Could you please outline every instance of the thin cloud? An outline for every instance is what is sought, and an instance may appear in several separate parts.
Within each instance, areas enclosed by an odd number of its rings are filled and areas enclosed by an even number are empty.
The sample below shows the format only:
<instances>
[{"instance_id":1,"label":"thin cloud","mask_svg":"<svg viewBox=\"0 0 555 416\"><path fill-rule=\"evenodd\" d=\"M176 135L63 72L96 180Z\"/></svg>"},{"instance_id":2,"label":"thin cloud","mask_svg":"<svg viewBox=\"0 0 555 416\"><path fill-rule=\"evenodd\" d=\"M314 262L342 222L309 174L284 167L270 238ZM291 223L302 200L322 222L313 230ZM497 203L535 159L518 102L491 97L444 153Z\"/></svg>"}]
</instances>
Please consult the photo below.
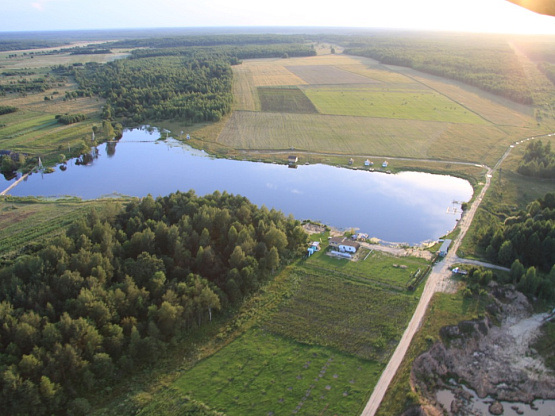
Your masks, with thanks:
<instances>
[{"instance_id":1,"label":"thin cloud","mask_svg":"<svg viewBox=\"0 0 555 416\"><path fill-rule=\"evenodd\" d=\"M44 11L45 9L45 5L50 1L48 0L39 0L39 1L31 3L31 6L36 9L40 11Z\"/></svg>"}]
</instances>

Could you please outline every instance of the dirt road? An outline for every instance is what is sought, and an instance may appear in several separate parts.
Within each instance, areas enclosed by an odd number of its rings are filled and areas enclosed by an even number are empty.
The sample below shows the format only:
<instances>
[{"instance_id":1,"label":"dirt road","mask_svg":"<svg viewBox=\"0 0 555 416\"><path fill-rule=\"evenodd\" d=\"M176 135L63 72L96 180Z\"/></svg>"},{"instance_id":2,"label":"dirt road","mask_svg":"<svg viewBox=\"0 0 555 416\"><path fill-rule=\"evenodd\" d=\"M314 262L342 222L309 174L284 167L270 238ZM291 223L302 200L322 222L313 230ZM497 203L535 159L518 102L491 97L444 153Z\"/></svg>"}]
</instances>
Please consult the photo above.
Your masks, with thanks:
<instances>
[{"instance_id":1,"label":"dirt road","mask_svg":"<svg viewBox=\"0 0 555 416\"><path fill-rule=\"evenodd\" d=\"M454 263L465 261L458 258L456 254L460 244L466 233L482 200L490 185L493 172L497 169L509 154L516 144L519 144L534 138L527 138L510 146L492 169L484 166L487 170L485 185L470 207L463 215L459 222L460 232L444 259L434 266L428 278L417 308L388 364L384 370L366 406L362 412L362 416L371 416L375 415L392 379L397 371L415 334L421 323L433 294L437 291L450 291L451 273L449 269Z\"/></svg>"}]
</instances>

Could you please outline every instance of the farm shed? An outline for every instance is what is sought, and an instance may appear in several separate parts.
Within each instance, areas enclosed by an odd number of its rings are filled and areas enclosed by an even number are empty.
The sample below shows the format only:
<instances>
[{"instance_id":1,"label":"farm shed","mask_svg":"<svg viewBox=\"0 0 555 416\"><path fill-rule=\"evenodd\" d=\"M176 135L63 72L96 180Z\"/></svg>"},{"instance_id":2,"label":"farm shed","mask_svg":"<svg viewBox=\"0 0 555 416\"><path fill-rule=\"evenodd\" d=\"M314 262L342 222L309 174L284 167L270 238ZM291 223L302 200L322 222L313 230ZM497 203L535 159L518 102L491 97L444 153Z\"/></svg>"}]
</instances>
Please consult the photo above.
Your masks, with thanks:
<instances>
[{"instance_id":1,"label":"farm shed","mask_svg":"<svg viewBox=\"0 0 555 416\"><path fill-rule=\"evenodd\" d=\"M443 257L446 256L450 246L452 242L453 241L449 239L445 239L442 244L439 251L439 255Z\"/></svg>"}]
</instances>

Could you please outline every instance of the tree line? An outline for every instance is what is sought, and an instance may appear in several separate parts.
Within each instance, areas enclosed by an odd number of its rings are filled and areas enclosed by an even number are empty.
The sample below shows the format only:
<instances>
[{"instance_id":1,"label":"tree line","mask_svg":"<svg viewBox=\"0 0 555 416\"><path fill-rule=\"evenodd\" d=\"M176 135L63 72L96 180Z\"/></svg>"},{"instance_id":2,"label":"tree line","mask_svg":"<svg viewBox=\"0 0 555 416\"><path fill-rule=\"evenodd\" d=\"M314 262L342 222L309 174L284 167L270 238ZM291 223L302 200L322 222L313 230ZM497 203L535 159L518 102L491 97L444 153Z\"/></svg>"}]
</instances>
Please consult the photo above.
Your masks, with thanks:
<instances>
[{"instance_id":1,"label":"tree line","mask_svg":"<svg viewBox=\"0 0 555 416\"><path fill-rule=\"evenodd\" d=\"M533 104L533 97L527 83L525 75L517 57L506 41L501 41L494 38L479 38L475 43L465 39L446 37L423 37L417 38L387 35L356 39L356 45L345 48L345 53L375 59L385 64L404 66L436 75L459 81L524 104Z\"/></svg>"},{"instance_id":2,"label":"tree line","mask_svg":"<svg viewBox=\"0 0 555 416\"><path fill-rule=\"evenodd\" d=\"M18 110L18 108L14 106L0 106L0 115L2 115L17 112Z\"/></svg>"},{"instance_id":3,"label":"tree line","mask_svg":"<svg viewBox=\"0 0 555 416\"><path fill-rule=\"evenodd\" d=\"M310 37L302 35L251 34L241 34L235 35L228 34L224 35L212 35L160 37L137 39L129 39L112 42L108 42L98 46L109 48L172 48L195 47L197 46L208 47L227 45L234 45L244 47L247 45L261 45L284 44L288 43L293 44L300 44L310 40Z\"/></svg>"},{"instance_id":4,"label":"tree line","mask_svg":"<svg viewBox=\"0 0 555 416\"><path fill-rule=\"evenodd\" d=\"M511 281L520 289L525 292L551 301L555 300L555 193L549 193L529 204L526 210L506 219L503 224L493 222L477 231L477 245L483 252L488 260L507 267L511 267Z\"/></svg>"},{"instance_id":5,"label":"tree line","mask_svg":"<svg viewBox=\"0 0 555 416\"><path fill-rule=\"evenodd\" d=\"M299 222L276 211L253 205L246 198L219 192L200 198L191 191L154 199L150 196L133 201L122 207L111 203L73 223L66 232L33 252L29 252L0 269L0 407L5 414L83 414L88 410L87 394L116 382L136 369L150 364L170 346L187 335L189 330L209 323L218 312L230 309L252 293L280 267L302 252L307 237Z\"/></svg>"},{"instance_id":6,"label":"tree line","mask_svg":"<svg viewBox=\"0 0 555 416\"><path fill-rule=\"evenodd\" d=\"M59 123L67 125L76 123L84 120L87 118L86 115L78 113L76 114L71 114L67 113L69 114L57 115L56 114L55 118Z\"/></svg>"},{"instance_id":7,"label":"tree line","mask_svg":"<svg viewBox=\"0 0 555 416\"><path fill-rule=\"evenodd\" d=\"M551 142L548 141L545 146L541 140L534 140L528 144L525 152L517 170L522 175L551 179L555 178L555 153L551 149Z\"/></svg>"},{"instance_id":8,"label":"tree line","mask_svg":"<svg viewBox=\"0 0 555 416\"><path fill-rule=\"evenodd\" d=\"M300 57L315 56L316 52L311 44L282 44L260 45L259 44L239 46L229 45L219 46L210 48L190 47L157 48L137 49L132 51L130 58L134 59L146 57L167 56L191 56L201 54L216 54L233 65L240 63L240 60L247 59L278 58L286 54L290 57Z\"/></svg>"}]
</instances>

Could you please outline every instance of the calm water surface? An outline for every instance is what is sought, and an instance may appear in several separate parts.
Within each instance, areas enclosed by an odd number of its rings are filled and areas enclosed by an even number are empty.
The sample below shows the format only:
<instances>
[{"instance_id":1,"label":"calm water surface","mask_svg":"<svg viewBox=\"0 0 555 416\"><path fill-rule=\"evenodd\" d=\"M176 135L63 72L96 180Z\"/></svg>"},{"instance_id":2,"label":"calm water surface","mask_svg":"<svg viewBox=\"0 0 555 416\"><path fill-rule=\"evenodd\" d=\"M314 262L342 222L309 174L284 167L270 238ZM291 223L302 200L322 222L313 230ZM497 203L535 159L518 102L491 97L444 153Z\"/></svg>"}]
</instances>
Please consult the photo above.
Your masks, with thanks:
<instances>
[{"instance_id":1,"label":"calm water surface","mask_svg":"<svg viewBox=\"0 0 555 416\"><path fill-rule=\"evenodd\" d=\"M194 189L199 196L218 190L245 196L255 204L277 209L301 219L313 219L341 229L354 228L386 241L415 244L439 238L454 227L460 216L460 206L452 201L466 202L472 197L472 188L467 181L453 177L413 172L405 172L394 175L320 165L300 165L296 170L281 165L211 158L204 153L172 139L161 142L159 133L136 129L124 132L124 137L115 145L102 144L98 148L98 156L88 165L77 165L74 160L67 162L67 170L42 175L36 172L9 192L15 196L78 196L84 199L91 199L112 194L121 194L141 197L146 195L163 196L178 190L185 191ZM0 188L6 189L12 181L3 181ZM453 208L458 208L454 215Z\"/></svg>"}]
</instances>

